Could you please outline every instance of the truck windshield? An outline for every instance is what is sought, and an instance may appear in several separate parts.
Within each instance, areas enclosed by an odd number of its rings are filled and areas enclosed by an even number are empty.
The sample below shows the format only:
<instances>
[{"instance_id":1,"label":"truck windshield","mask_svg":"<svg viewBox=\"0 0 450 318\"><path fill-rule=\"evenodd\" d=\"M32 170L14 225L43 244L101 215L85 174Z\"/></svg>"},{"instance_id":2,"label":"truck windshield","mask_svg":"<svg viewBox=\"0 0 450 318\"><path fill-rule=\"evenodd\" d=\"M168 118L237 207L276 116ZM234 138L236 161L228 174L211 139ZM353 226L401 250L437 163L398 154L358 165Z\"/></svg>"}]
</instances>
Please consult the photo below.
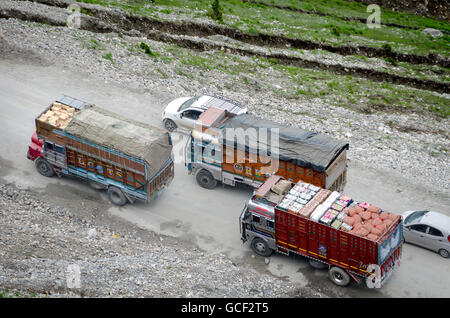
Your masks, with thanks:
<instances>
[{"instance_id":1,"label":"truck windshield","mask_svg":"<svg viewBox=\"0 0 450 318\"><path fill-rule=\"evenodd\" d=\"M416 211L414 212L405 218L404 223L405 224L417 223L420 222L421 218L429 211Z\"/></svg>"},{"instance_id":2,"label":"truck windshield","mask_svg":"<svg viewBox=\"0 0 450 318\"><path fill-rule=\"evenodd\" d=\"M190 107L193 103L197 101L200 97L194 97L190 99L185 102L179 107L178 112L179 112Z\"/></svg>"}]
</instances>

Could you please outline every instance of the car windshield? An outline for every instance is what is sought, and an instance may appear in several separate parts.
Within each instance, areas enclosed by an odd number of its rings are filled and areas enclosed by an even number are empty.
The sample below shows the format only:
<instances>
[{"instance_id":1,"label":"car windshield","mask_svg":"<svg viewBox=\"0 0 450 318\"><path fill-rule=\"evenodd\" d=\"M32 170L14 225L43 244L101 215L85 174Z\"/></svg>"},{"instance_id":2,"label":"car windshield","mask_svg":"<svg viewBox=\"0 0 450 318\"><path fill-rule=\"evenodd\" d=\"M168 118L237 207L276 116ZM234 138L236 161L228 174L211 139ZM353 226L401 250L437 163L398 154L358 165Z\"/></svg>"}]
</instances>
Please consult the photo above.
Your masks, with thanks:
<instances>
[{"instance_id":1,"label":"car windshield","mask_svg":"<svg viewBox=\"0 0 450 318\"><path fill-rule=\"evenodd\" d=\"M429 211L415 211L407 217L405 218L404 223L407 224L417 223L420 222L421 218Z\"/></svg>"},{"instance_id":2,"label":"car windshield","mask_svg":"<svg viewBox=\"0 0 450 318\"><path fill-rule=\"evenodd\" d=\"M193 98L192 98L183 103L179 108L178 111L179 112L188 108L201 97L195 97Z\"/></svg>"}]
</instances>

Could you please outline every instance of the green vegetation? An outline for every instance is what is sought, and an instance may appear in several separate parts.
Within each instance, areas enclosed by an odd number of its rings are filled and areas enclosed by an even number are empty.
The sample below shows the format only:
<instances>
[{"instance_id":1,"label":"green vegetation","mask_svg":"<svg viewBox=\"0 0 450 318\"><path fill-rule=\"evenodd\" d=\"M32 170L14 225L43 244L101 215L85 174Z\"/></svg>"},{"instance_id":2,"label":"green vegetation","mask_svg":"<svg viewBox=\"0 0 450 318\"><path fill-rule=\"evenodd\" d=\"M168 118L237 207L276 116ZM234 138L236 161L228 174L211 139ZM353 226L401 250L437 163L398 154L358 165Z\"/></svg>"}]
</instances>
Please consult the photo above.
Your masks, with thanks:
<instances>
[{"instance_id":1,"label":"green vegetation","mask_svg":"<svg viewBox=\"0 0 450 318\"><path fill-rule=\"evenodd\" d=\"M366 113L414 112L420 114L431 114L439 118L447 118L450 114L450 101L447 95L385 82L379 82L353 76L338 75L324 70L314 70L285 65L276 59L253 58L234 55L223 52L200 52L168 44L158 50L151 48L144 42L138 42L127 48L133 54L145 54L151 57L157 56L152 72L157 76L166 77L170 75L160 63L170 63L177 74L203 83L209 72L221 72L224 78L223 83L215 83L219 90L223 88L233 89L233 82L245 86L250 90L269 90L283 97L308 101L319 99L325 103ZM336 45L362 45L375 47L391 52L398 52L422 54L438 53L448 58L450 54L450 39L446 32L442 38L432 38L423 34L418 30L383 26L379 29L369 29L366 24L356 21L346 21L336 17L307 14L272 8L259 4L246 3L239 0L220 1L223 24L250 33L280 34L284 36ZM153 4L143 0L126 1L122 0L78 0L85 2L117 6L131 13L163 19L163 14L182 15L194 21L198 19L211 19L212 0L155 0ZM448 82L450 81L450 69L434 65L412 64L397 61L390 57L374 59L362 55L343 56L338 57L345 62L371 64L374 69L396 75ZM367 18L366 6L359 3L339 0L321 1L312 1L263 0L268 3L275 3L281 5L297 5L306 10L324 12L325 8L336 16L357 16L356 11ZM405 18L395 23L401 24L407 20L421 27L432 27L432 22L442 30L450 29L448 23L418 17L396 12L387 13L383 10L382 23L385 16ZM333 53L320 50L303 51L291 47L291 53L301 56L304 54L333 59ZM88 43L93 50L102 47L92 38ZM112 56L107 54L102 57L112 61ZM272 83L283 83L282 89Z\"/></svg>"},{"instance_id":2,"label":"green vegetation","mask_svg":"<svg viewBox=\"0 0 450 318\"><path fill-rule=\"evenodd\" d=\"M365 19L370 15L367 12L367 5L363 3L354 1L334 0L304 0L300 1L296 0L259 0L261 3L274 4L281 6L288 6L299 9L332 15L340 17L352 17ZM422 17L409 13L393 11L387 8L381 7L381 23L393 23L410 27L433 28L450 31L450 25L446 22L431 18Z\"/></svg>"},{"instance_id":3,"label":"green vegetation","mask_svg":"<svg viewBox=\"0 0 450 318\"><path fill-rule=\"evenodd\" d=\"M351 2L340 0L308 0L302 1L276 0L260 0L266 3L290 6L306 10L330 14L332 16L322 16L297 12L244 2L240 0L229 0L220 2L213 0L155 0L153 4L145 0L77 0L84 2L116 6L134 14L151 16L158 19L158 13L167 14L169 11L177 15L181 14L192 19L201 18L206 18L223 21L225 25L250 33L278 34L289 37L335 45L362 45L380 48L388 42L392 51L425 55L436 53L450 58L450 24L445 22L430 18L425 18L410 14L397 12L382 8L381 17L381 23L395 23L419 28L418 30L384 26L378 29L369 29L366 24L358 21L347 21L335 16L367 18L370 14L366 12L367 6L358 2ZM446 31L441 38L433 38L420 32L427 27L432 27ZM217 2L216 13L213 8Z\"/></svg>"},{"instance_id":4,"label":"green vegetation","mask_svg":"<svg viewBox=\"0 0 450 318\"><path fill-rule=\"evenodd\" d=\"M101 57L103 57L103 58L112 62L113 62L112 55L109 51L108 53L107 53Z\"/></svg>"},{"instance_id":5,"label":"green vegetation","mask_svg":"<svg viewBox=\"0 0 450 318\"><path fill-rule=\"evenodd\" d=\"M95 50L96 49L100 49L102 48L98 41L97 40L92 38L91 40L90 38L90 42L89 44L90 48Z\"/></svg>"},{"instance_id":6,"label":"green vegetation","mask_svg":"<svg viewBox=\"0 0 450 318\"><path fill-rule=\"evenodd\" d=\"M223 22L223 10L220 4L220 1L218 0L213 0L211 5L211 9L209 12L209 16L213 19L220 22Z\"/></svg>"},{"instance_id":7,"label":"green vegetation","mask_svg":"<svg viewBox=\"0 0 450 318\"><path fill-rule=\"evenodd\" d=\"M93 16L92 12L83 8L80 8L80 13L85 14L91 16Z\"/></svg>"},{"instance_id":8,"label":"green vegetation","mask_svg":"<svg viewBox=\"0 0 450 318\"><path fill-rule=\"evenodd\" d=\"M229 78L239 86L246 85L249 90L270 90L279 95L291 99L298 99L310 102L317 98L328 104L339 107L343 107L363 113L396 113L411 112L422 114L431 114L441 118L448 118L450 114L450 100L444 95L433 92L385 82L378 82L353 76L338 75L326 71L306 69L299 67L280 64L274 59L267 59L255 57L244 57L222 52L198 52L172 45L168 45L163 49L171 53L170 63L174 63L176 68L176 74L200 81L209 77L207 73L212 72L216 74L212 78L217 77L217 72L221 72L224 80L223 87L234 87L227 82ZM284 82L283 89L275 88L270 84L279 81Z\"/></svg>"},{"instance_id":9,"label":"green vegetation","mask_svg":"<svg viewBox=\"0 0 450 318\"><path fill-rule=\"evenodd\" d=\"M392 47L387 43L386 43L382 45L382 48L387 51L390 52L392 52Z\"/></svg>"},{"instance_id":10,"label":"green vegetation","mask_svg":"<svg viewBox=\"0 0 450 318\"><path fill-rule=\"evenodd\" d=\"M139 44L140 50L141 48L144 52L146 54L152 57L155 57L159 54L157 54L151 50L149 46L144 42L142 42Z\"/></svg>"}]
</instances>

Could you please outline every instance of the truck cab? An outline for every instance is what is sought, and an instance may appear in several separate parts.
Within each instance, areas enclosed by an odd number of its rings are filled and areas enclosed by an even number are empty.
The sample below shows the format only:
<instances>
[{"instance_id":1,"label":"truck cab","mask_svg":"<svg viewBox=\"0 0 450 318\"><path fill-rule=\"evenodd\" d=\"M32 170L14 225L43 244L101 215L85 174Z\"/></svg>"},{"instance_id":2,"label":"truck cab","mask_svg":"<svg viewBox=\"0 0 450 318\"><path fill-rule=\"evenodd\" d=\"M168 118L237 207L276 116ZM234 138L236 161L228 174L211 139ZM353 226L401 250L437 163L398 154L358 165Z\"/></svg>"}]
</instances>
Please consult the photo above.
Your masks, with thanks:
<instances>
[{"instance_id":1,"label":"truck cab","mask_svg":"<svg viewBox=\"0 0 450 318\"><path fill-rule=\"evenodd\" d=\"M273 175L261 187L254 191L253 195L245 206L240 216L241 241L245 242L250 239L252 248L256 253L262 256L267 256L277 249L275 238L275 208L283 196L273 192L273 188L279 181L283 180L281 176Z\"/></svg>"}]
</instances>

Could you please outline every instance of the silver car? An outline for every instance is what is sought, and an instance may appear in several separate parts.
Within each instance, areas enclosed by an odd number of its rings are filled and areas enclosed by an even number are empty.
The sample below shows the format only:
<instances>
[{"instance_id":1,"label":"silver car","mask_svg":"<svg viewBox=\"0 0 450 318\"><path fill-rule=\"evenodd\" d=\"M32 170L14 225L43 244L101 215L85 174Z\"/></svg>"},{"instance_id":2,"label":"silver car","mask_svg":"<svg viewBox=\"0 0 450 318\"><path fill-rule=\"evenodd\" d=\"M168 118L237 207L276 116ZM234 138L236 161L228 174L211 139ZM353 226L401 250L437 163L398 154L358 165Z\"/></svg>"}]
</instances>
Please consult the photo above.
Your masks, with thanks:
<instances>
[{"instance_id":1,"label":"silver car","mask_svg":"<svg viewBox=\"0 0 450 318\"><path fill-rule=\"evenodd\" d=\"M188 97L184 97L178 98L170 102L165 108L162 115L163 124L166 129L171 132L178 128L192 130L195 126L195 124L200 115L210 107L214 107L227 110L229 112L237 115L247 113L247 109L237 102L218 95L202 95L204 96Z\"/></svg>"},{"instance_id":2,"label":"silver car","mask_svg":"<svg viewBox=\"0 0 450 318\"><path fill-rule=\"evenodd\" d=\"M407 211L402 214L404 222L404 236L405 242L421 246L435 251L445 258L450 258L450 217L438 212L430 211Z\"/></svg>"}]
</instances>

